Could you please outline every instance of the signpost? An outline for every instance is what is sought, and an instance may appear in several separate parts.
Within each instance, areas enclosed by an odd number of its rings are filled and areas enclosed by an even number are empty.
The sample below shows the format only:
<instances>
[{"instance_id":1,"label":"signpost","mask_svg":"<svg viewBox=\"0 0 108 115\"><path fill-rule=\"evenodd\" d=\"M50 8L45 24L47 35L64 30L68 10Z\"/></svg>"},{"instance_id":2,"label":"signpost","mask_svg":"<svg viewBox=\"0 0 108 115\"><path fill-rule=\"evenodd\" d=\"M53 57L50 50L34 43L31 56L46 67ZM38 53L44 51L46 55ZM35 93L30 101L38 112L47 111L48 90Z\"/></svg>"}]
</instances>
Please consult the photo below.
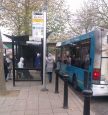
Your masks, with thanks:
<instances>
[{"instance_id":1,"label":"signpost","mask_svg":"<svg viewBox=\"0 0 108 115\"><path fill-rule=\"evenodd\" d=\"M32 40L38 42L42 41L40 40L43 39L43 87L42 91L47 91L48 89L46 87L46 80L45 73L46 59L46 11L42 11L44 12L38 12L40 13L33 12L32 15Z\"/></svg>"},{"instance_id":2,"label":"signpost","mask_svg":"<svg viewBox=\"0 0 108 115\"><path fill-rule=\"evenodd\" d=\"M43 12L44 18L44 30L43 34L44 32L43 45L43 87L42 91L48 91L48 89L46 87L46 80L45 73L46 59L46 11Z\"/></svg>"},{"instance_id":3,"label":"signpost","mask_svg":"<svg viewBox=\"0 0 108 115\"><path fill-rule=\"evenodd\" d=\"M32 12L32 40L39 42L41 41L41 38L44 38L44 14L45 13L41 12L36 13L38 12Z\"/></svg>"}]
</instances>

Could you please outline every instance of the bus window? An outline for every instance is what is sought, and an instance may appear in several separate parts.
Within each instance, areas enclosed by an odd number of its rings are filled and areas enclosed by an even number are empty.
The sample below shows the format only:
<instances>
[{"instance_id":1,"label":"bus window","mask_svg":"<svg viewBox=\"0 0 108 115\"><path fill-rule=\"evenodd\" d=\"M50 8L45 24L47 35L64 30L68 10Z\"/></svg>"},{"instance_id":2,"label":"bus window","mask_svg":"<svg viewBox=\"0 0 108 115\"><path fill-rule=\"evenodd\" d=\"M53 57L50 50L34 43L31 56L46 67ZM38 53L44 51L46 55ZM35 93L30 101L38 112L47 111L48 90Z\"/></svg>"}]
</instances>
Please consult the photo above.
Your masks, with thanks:
<instances>
[{"instance_id":1,"label":"bus window","mask_svg":"<svg viewBox=\"0 0 108 115\"><path fill-rule=\"evenodd\" d=\"M82 46L81 50L82 48L81 53L81 58L82 56L81 60L82 59L81 63L81 67L85 69L88 69L89 68L90 60L90 40L87 41L89 42L81 42L83 43Z\"/></svg>"},{"instance_id":2,"label":"bus window","mask_svg":"<svg viewBox=\"0 0 108 115\"><path fill-rule=\"evenodd\" d=\"M81 63L80 65L81 61L81 57L80 44L76 45L71 48L71 64L74 66L80 67Z\"/></svg>"},{"instance_id":3,"label":"bus window","mask_svg":"<svg viewBox=\"0 0 108 115\"><path fill-rule=\"evenodd\" d=\"M67 63L65 62L66 60L66 48L64 46L62 49L61 57L61 61L64 63Z\"/></svg>"},{"instance_id":4,"label":"bus window","mask_svg":"<svg viewBox=\"0 0 108 115\"><path fill-rule=\"evenodd\" d=\"M71 60L71 65L75 65L75 47L71 47L70 50L71 54L70 52Z\"/></svg>"},{"instance_id":5,"label":"bus window","mask_svg":"<svg viewBox=\"0 0 108 115\"><path fill-rule=\"evenodd\" d=\"M58 59L58 57L60 61L61 59L61 48L57 48L56 51L56 62Z\"/></svg>"},{"instance_id":6,"label":"bus window","mask_svg":"<svg viewBox=\"0 0 108 115\"><path fill-rule=\"evenodd\" d=\"M80 46L78 46L77 45L76 50L75 63L75 64L78 68L79 66L80 68L81 56Z\"/></svg>"},{"instance_id":7,"label":"bus window","mask_svg":"<svg viewBox=\"0 0 108 115\"><path fill-rule=\"evenodd\" d=\"M90 60L89 54L90 52L89 53L90 47L90 40L87 40L79 42L73 46L72 45L70 49L71 59L71 65L82 68L87 69L88 69Z\"/></svg>"},{"instance_id":8,"label":"bus window","mask_svg":"<svg viewBox=\"0 0 108 115\"><path fill-rule=\"evenodd\" d=\"M62 61L64 64L68 64L71 63L70 53L69 48L70 47L66 46L62 48Z\"/></svg>"}]
</instances>

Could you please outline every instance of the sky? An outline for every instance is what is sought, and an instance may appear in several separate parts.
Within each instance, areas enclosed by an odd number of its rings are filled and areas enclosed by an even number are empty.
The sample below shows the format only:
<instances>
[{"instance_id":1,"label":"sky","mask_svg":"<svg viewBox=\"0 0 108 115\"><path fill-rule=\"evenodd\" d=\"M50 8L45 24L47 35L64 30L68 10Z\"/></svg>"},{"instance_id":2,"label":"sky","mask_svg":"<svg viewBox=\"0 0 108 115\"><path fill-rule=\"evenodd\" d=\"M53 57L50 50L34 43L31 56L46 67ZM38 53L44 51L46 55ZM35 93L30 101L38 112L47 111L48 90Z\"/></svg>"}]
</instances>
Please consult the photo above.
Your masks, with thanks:
<instances>
[{"instance_id":1,"label":"sky","mask_svg":"<svg viewBox=\"0 0 108 115\"><path fill-rule=\"evenodd\" d=\"M67 7L68 5L70 9L73 13L74 12L81 7L82 4L84 0L65 0Z\"/></svg>"},{"instance_id":2,"label":"sky","mask_svg":"<svg viewBox=\"0 0 108 115\"><path fill-rule=\"evenodd\" d=\"M0 28L2 39L3 42L11 42L11 40L3 35L4 34L6 34L11 35L8 29L4 28L5 27L0 27Z\"/></svg>"},{"instance_id":3,"label":"sky","mask_svg":"<svg viewBox=\"0 0 108 115\"><path fill-rule=\"evenodd\" d=\"M74 12L81 7L81 3L82 4L84 0L65 0L66 6L68 6L70 10L70 11ZM9 33L6 28L0 28L3 35L4 33L7 34ZM9 41L11 40L2 35L3 42L4 41Z\"/></svg>"}]
</instances>

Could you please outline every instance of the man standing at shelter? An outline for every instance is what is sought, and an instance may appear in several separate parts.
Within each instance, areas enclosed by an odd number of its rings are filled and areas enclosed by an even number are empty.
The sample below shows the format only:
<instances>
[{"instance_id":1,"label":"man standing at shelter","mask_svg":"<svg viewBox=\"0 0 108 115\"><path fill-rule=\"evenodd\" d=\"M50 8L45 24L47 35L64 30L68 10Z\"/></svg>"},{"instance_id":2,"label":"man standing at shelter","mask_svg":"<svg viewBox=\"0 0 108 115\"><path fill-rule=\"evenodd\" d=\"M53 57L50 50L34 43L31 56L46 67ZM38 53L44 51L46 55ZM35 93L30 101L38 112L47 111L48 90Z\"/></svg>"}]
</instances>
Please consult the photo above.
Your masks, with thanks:
<instances>
[{"instance_id":1,"label":"man standing at shelter","mask_svg":"<svg viewBox=\"0 0 108 115\"><path fill-rule=\"evenodd\" d=\"M52 81L52 76L53 70L54 60L51 53L49 53L47 58L46 59L46 71L48 75L49 82L51 83Z\"/></svg>"}]
</instances>

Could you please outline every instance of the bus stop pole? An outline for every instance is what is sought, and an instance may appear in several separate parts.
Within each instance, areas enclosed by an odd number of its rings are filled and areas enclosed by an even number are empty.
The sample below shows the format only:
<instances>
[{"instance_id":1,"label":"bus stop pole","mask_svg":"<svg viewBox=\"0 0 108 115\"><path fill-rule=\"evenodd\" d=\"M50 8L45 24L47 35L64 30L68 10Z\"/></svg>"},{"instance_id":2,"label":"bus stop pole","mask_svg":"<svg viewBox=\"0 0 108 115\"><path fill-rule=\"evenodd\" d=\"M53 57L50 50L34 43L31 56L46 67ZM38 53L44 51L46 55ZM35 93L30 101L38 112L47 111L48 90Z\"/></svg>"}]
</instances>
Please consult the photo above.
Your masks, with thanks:
<instances>
[{"instance_id":1,"label":"bus stop pole","mask_svg":"<svg viewBox=\"0 0 108 115\"><path fill-rule=\"evenodd\" d=\"M46 59L46 11L43 12L44 18L44 33L43 46L43 87L42 91L47 91L48 89L46 87L46 78L45 73Z\"/></svg>"},{"instance_id":2,"label":"bus stop pole","mask_svg":"<svg viewBox=\"0 0 108 115\"><path fill-rule=\"evenodd\" d=\"M41 76L42 84L43 86L43 39L41 39L41 69L40 73L41 71Z\"/></svg>"}]
</instances>

